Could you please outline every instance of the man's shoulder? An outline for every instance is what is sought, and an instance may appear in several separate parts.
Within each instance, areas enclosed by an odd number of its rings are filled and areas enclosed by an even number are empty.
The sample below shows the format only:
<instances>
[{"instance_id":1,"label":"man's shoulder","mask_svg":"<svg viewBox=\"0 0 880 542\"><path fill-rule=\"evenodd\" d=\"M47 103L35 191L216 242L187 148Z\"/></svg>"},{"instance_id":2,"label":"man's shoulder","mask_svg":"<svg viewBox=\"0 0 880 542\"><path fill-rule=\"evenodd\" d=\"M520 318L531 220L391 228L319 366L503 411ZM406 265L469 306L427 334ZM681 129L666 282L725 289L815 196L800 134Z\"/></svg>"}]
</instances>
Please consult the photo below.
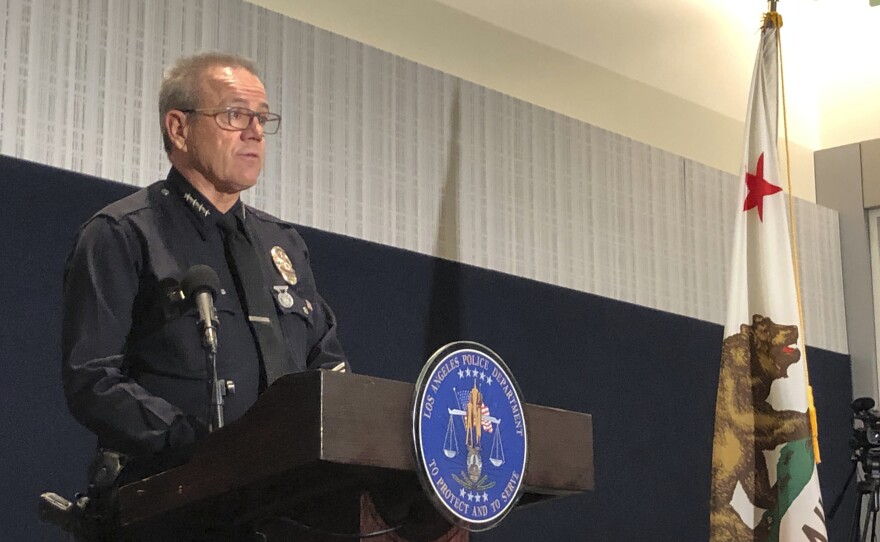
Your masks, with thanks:
<instances>
[{"instance_id":1,"label":"man's shoulder","mask_svg":"<svg viewBox=\"0 0 880 542\"><path fill-rule=\"evenodd\" d=\"M247 205L246 208L247 217L255 221L255 223L264 228L271 228L288 231L288 230L296 233L296 225L289 221L280 218L266 212Z\"/></svg>"},{"instance_id":2,"label":"man's shoulder","mask_svg":"<svg viewBox=\"0 0 880 542\"><path fill-rule=\"evenodd\" d=\"M115 222L121 222L132 216L151 209L156 206L156 195L160 193L163 188L164 181L158 181L131 194L107 205L96 213L92 218L101 217L107 218Z\"/></svg>"},{"instance_id":3,"label":"man's shoulder","mask_svg":"<svg viewBox=\"0 0 880 542\"><path fill-rule=\"evenodd\" d=\"M158 197L162 197L163 183L160 181L113 202L107 205L95 213L81 225L76 234L76 240L73 251L86 250L106 249L109 243L124 243L138 238L137 231L144 231L145 224L158 223L151 214L157 206ZM146 226L148 232L152 227Z\"/></svg>"},{"instance_id":4,"label":"man's shoulder","mask_svg":"<svg viewBox=\"0 0 880 542\"><path fill-rule=\"evenodd\" d=\"M306 252L307 246L305 241L298 230L298 226L290 222L250 206L246 206L247 211L248 220L265 242L274 244L277 243L290 249Z\"/></svg>"}]
</instances>

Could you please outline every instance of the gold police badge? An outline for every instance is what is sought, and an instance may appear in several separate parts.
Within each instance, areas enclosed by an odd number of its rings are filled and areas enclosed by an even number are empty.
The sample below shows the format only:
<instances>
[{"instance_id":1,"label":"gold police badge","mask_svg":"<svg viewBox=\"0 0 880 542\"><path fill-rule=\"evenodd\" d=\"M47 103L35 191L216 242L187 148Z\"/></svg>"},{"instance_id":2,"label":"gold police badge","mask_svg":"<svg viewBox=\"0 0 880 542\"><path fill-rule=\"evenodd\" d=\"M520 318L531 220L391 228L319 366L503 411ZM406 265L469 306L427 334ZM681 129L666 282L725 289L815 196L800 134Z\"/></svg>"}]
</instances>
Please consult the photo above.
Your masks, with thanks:
<instances>
[{"instance_id":1,"label":"gold police badge","mask_svg":"<svg viewBox=\"0 0 880 542\"><path fill-rule=\"evenodd\" d=\"M273 262L279 272L287 283L292 286L297 284L298 279L294 268L290 259L284 250L279 246L274 246L270 252Z\"/></svg>"}]
</instances>

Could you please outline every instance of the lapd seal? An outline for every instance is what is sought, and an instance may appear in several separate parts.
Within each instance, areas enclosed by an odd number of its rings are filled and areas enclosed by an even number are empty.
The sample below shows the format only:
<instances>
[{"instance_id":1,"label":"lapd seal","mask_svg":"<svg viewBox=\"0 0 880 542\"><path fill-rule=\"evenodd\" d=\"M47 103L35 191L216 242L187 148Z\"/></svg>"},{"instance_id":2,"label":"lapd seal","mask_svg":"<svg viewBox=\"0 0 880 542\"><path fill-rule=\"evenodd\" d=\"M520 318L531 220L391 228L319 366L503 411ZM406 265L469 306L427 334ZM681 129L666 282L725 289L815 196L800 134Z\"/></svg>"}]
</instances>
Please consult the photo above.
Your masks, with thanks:
<instances>
[{"instance_id":1,"label":"lapd seal","mask_svg":"<svg viewBox=\"0 0 880 542\"><path fill-rule=\"evenodd\" d=\"M521 495L527 456L527 435L520 390L507 366L496 353L481 344L470 342L454 342L443 347L433 354L422 370L416 385L413 410L414 445L420 481L429 498L444 517L451 522L471 531L484 531L497 525L515 505Z\"/></svg>"}]
</instances>

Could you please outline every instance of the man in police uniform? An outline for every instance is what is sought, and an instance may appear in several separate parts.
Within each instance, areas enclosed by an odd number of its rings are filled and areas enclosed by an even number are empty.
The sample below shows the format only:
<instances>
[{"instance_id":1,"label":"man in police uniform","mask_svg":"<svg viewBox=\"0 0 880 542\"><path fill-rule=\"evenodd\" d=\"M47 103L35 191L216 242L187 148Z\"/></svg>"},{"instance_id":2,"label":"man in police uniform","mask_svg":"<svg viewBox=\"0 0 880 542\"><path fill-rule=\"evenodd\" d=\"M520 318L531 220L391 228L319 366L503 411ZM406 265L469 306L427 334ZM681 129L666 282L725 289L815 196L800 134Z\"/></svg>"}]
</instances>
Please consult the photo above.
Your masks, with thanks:
<instances>
[{"instance_id":1,"label":"man in police uniform","mask_svg":"<svg viewBox=\"0 0 880 542\"><path fill-rule=\"evenodd\" d=\"M264 162L265 136L276 133L281 117L271 113L265 89L250 61L236 56L210 53L180 59L167 73L162 85L159 103L162 134L172 168L167 178L102 209L81 228L64 275L63 378L66 397L73 416L98 436L99 446L125 453L139 466L129 479L169 466L160 459L189 446L206 433L210 415L207 364L193 302L182 297L179 282L191 266L204 263L217 271L221 287L215 301L219 322L218 377L235 382L235 393L225 399L226 422L239 418L278 375L316 368L345 371L348 366L337 337L335 316L317 292L304 241L289 223L242 204L239 193L255 185ZM229 237L237 235L246 248L253 247L256 275L247 276L230 247ZM273 359L259 337L272 323L282 352ZM263 307L271 307L273 314L253 314L255 283Z\"/></svg>"}]
</instances>

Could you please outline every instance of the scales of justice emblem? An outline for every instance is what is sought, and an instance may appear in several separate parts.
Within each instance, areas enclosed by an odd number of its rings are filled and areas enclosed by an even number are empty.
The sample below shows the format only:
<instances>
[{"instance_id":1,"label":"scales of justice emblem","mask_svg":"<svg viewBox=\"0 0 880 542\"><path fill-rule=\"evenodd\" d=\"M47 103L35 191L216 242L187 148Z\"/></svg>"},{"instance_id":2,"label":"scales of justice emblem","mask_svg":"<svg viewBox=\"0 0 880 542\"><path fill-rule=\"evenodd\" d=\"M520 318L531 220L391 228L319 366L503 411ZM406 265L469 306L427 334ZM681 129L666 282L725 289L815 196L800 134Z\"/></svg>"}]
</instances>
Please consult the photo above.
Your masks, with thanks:
<instances>
[{"instance_id":1,"label":"scales of justice emblem","mask_svg":"<svg viewBox=\"0 0 880 542\"><path fill-rule=\"evenodd\" d=\"M438 510L450 521L472 531L482 531L495 526L515 505L521 493L526 461L526 430L519 389L506 365L493 351L478 343L456 342L445 346L436 352L424 367L417 383L414 404L414 439L421 483L428 496Z\"/></svg>"},{"instance_id":2,"label":"scales of justice emblem","mask_svg":"<svg viewBox=\"0 0 880 542\"><path fill-rule=\"evenodd\" d=\"M500 428L500 419L491 416L488 406L483 402L483 395L479 390L476 377L472 389L459 391L452 388L460 408L448 408L448 422L444 440L443 453L449 458L455 458L460 452L454 419L460 418L465 434L465 444L467 451L467 471L458 475L452 474L453 479L464 487L477 490L488 489L495 482L487 482L486 477L482 475L482 434L484 430L493 435L489 456L489 460L493 466L500 467L505 461Z\"/></svg>"}]
</instances>

